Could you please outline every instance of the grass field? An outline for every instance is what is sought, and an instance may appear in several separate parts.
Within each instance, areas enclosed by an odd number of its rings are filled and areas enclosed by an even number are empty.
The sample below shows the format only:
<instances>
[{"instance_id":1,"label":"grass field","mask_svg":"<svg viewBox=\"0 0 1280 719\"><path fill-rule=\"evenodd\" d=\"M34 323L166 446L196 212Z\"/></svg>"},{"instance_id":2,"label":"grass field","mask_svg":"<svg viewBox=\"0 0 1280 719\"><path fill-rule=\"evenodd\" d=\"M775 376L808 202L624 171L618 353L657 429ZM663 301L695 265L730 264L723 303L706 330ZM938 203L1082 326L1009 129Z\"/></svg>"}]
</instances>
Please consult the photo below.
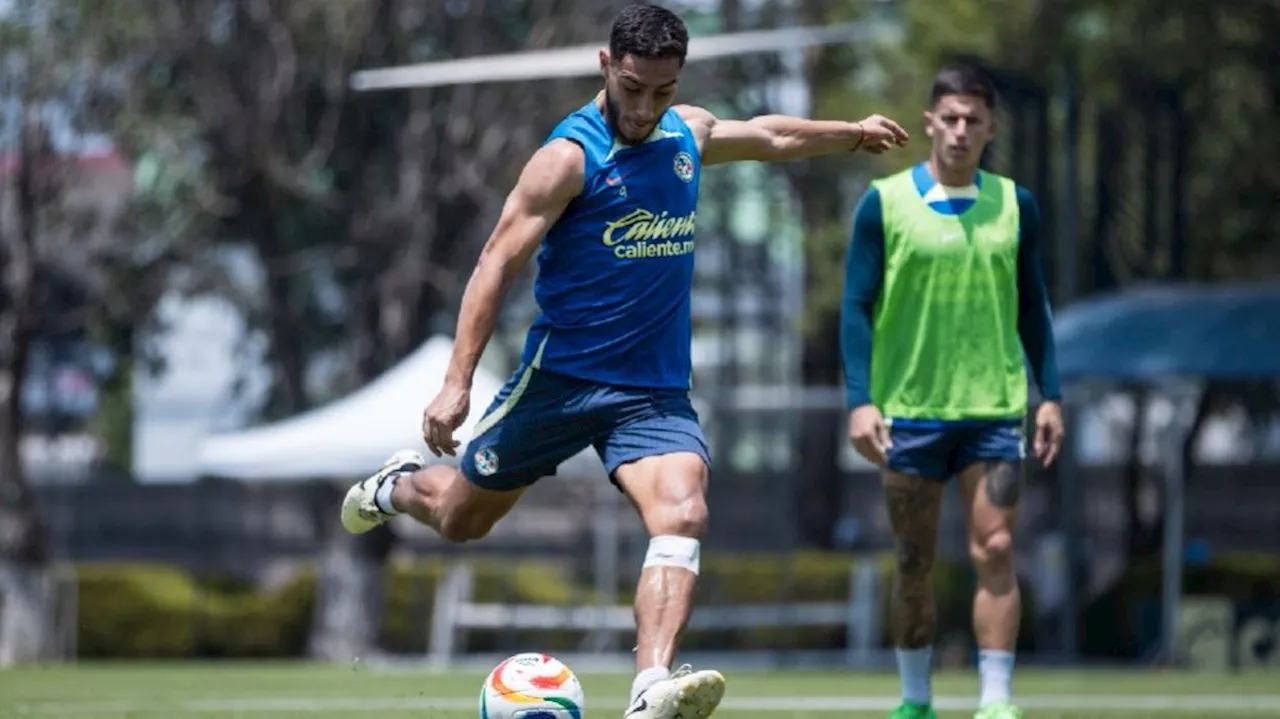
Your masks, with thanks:
<instances>
[{"instance_id":1,"label":"grass field","mask_svg":"<svg viewBox=\"0 0 1280 719\"><path fill-rule=\"evenodd\" d=\"M77 719L156 719L217 718L330 719L366 716L382 719L473 719L481 677L479 673L441 674L400 669L344 668L300 664L182 663L167 664L91 664L0 671L0 717L65 717ZM1280 674L1233 676L1128 672L1052 672L1027 670L1017 674L1015 689L1029 719L1084 719L1092 717L1189 717L1242 718L1280 717ZM896 700L897 680L889 673L795 672L729 672L727 698L716 716L721 719L754 719L762 715L795 719L884 718ZM629 676L581 673L588 700L586 718L619 717ZM971 673L942 674L934 681L941 719L972 717L977 680Z\"/></svg>"}]
</instances>

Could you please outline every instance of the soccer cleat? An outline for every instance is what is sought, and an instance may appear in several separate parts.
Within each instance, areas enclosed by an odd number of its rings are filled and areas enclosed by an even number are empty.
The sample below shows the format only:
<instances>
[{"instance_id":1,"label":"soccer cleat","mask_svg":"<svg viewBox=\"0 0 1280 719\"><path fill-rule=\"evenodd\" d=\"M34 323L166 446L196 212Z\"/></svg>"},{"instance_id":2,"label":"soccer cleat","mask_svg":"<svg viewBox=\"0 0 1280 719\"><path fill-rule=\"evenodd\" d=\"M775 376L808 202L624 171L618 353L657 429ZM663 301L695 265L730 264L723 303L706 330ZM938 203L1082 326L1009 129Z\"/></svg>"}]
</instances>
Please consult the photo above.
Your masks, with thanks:
<instances>
[{"instance_id":1,"label":"soccer cleat","mask_svg":"<svg viewBox=\"0 0 1280 719\"><path fill-rule=\"evenodd\" d=\"M975 715L975 719L1023 719L1023 714L1021 710L1012 704L1006 703L998 703L982 707Z\"/></svg>"},{"instance_id":2,"label":"soccer cleat","mask_svg":"<svg viewBox=\"0 0 1280 719\"><path fill-rule=\"evenodd\" d=\"M904 702L889 715L889 719L937 719L937 715L930 705L924 705Z\"/></svg>"},{"instance_id":3,"label":"soccer cleat","mask_svg":"<svg viewBox=\"0 0 1280 719\"><path fill-rule=\"evenodd\" d=\"M624 719L706 719L715 711L724 695L725 687L724 677L718 672L713 670L694 671L689 665L683 665L670 678L656 683L641 693L624 714Z\"/></svg>"},{"instance_id":4,"label":"soccer cleat","mask_svg":"<svg viewBox=\"0 0 1280 719\"><path fill-rule=\"evenodd\" d=\"M342 504L341 519L343 527L351 534L361 534L389 521L394 515L388 514L379 509L375 500L376 492L386 481L402 472L412 472L422 468L425 463L422 456L418 452L411 450L401 450L388 459L376 473L352 486L347 493Z\"/></svg>"}]
</instances>

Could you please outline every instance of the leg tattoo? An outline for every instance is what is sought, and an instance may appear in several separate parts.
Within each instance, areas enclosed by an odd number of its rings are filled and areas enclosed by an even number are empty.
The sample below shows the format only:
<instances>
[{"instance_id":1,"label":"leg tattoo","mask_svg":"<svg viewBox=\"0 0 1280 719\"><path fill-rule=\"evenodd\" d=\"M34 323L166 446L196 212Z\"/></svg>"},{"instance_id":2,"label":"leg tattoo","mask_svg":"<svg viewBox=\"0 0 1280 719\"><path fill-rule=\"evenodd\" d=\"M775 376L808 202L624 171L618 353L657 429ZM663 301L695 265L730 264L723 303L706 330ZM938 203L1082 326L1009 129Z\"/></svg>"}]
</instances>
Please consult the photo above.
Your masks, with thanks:
<instances>
[{"instance_id":1,"label":"leg tattoo","mask_svg":"<svg viewBox=\"0 0 1280 719\"><path fill-rule=\"evenodd\" d=\"M894 598L892 620L895 645L900 648L915 649L933 645L936 621L931 576L935 555L943 485L919 478L892 476L886 481L885 490L889 518L895 534L897 568L893 591Z\"/></svg>"},{"instance_id":2,"label":"leg tattoo","mask_svg":"<svg viewBox=\"0 0 1280 719\"><path fill-rule=\"evenodd\" d=\"M1022 479L1019 469L1009 462L988 462L985 467L985 491L987 499L993 506L1003 509L1011 509L1017 506L1020 498Z\"/></svg>"}]
</instances>

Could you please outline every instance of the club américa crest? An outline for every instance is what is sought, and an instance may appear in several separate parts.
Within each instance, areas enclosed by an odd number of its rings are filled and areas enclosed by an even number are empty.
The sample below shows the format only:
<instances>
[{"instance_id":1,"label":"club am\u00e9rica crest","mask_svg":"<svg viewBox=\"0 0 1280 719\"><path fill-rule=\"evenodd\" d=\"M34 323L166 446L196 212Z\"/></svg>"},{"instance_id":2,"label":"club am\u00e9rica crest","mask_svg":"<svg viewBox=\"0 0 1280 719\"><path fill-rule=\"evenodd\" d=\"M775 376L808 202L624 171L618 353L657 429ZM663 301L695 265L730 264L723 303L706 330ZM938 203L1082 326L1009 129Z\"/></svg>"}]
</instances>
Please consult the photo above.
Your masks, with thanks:
<instances>
[{"instance_id":1,"label":"club am\u00e9rica crest","mask_svg":"<svg viewBox=\"0 0 1280 719\"><path fill-rule=\"evenodd\" d=\"M684 151L679 151L674 158L674 172L679 179L687 183L692 181L694 176L694 164L693 159L689 153Z\"/></svg>"},{"instance_id":2,"label":"club am\u00e9rica crest","mask_svg":"<svg viewBox=\"0 0 1280 719\"><path fill-rule=\"evenodd\" d=\"M474 456L474 462L477 472L483 476L490 476L496 473L498 469L499 461L497 453L491 447L486 447L477 451Z\"/></svg>"}]
</instances>

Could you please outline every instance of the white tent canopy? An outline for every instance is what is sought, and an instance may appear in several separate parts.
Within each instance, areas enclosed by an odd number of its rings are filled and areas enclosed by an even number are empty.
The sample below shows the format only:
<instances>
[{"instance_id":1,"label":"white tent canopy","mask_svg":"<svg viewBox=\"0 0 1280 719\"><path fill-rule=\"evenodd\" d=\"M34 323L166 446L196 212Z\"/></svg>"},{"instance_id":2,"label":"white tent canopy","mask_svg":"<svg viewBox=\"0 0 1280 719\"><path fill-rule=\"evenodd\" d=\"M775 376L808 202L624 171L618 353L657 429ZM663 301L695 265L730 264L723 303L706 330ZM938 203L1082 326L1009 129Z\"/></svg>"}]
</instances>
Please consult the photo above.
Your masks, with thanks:
<instances>
[{"instance_id":1,"label":"white tent canopy","mask_svg":"<svg viewBox=\"0 0 1280 719\"><path fill-rule=\"evenodd\" d=\"M423 409L440 388L452 354L452 340L435 336L392 369L348 396L292 418L235 433L207 436L198 447L198 466L200 475L257 481L311 479L349 479L369 475L395 451L406 448L419 449L429 461L436 460L424 447L420 429ZM455 435L464 448L481 416L501 386L502 380L479 368L474 379L469 417ZM587 449L560 465L560 475L603 477L604 467L592 449ZM445 457L438 461L456 462L456 458Z\"/></svg>"}]
</instances>

